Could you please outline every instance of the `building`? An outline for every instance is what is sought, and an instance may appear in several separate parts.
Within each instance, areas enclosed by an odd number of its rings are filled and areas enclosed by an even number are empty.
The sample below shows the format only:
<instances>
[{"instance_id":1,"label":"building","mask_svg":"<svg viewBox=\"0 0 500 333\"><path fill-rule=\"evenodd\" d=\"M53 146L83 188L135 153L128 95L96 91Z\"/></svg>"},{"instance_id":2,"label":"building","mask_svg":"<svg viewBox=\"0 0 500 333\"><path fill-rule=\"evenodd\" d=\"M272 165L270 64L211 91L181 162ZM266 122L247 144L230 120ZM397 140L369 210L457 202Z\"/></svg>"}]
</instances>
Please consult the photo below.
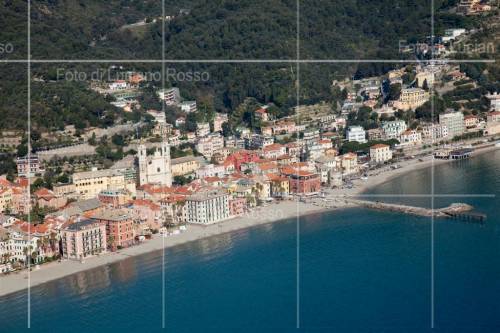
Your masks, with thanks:
<instances>
[{"instance_id":1,"label":"building","mask_svg":"<svg viewBox=\"0 0 500 333\"><path fill-rule=\"evenodd\" d=\"M372 141L375 140L381 140L383 139L385 135L384 131L380 128L373 128L375 129L370 129L365 132L367 132L368 140Z\"/></svg>"},{"instance_id":2,"label":"building","mask_svg":"<svg viewBox=\"0 0 500 333\"><path fill-rule=\"evenodd\" d=\"M485 133L487 135L495 135L500 133L500 111L493 111L495 112L490 112L487 116L487 120L486 124Z\"/></svg>"},{"instance_id":3,"label":"building","mask_svg":"<svg viewBox=\"0 0 500 333\"><path fill-rule=\"evenodd\" d=\"M8 187L0 186L0 213L9 210L13 208L13 192L12 188Z\"/></svg>"},{"instance_id":4,"label":"building","mask_svg":"<svg viewBox=\"0 0 500 333\"><path fill-rule=\"evenodd\" d=\"M458 29L446 29L444 32L444 36L440 38L443 43L449 42L454 40L461 35L466 33L466 29L460 28Z\"/></svg>"},{"instance_id":5,"label":"building","mask_svg":"<svg viewBox=\"0 0 500 333\"><path fill-rule=\"evenodd\" d=\"M407 126L404 120L395 120L393 121L388 121L382 122L381 126L383 131L384 131L386 138L390 139L397 138L405 131L407 130Z\"/></svg>"},{"instance_id":6,"label":"building","mask_svg":"<svg viewBox=\"0 0 500 333\"><path fill-rule=\"evenodd\" d=\"M185 101L180 104L180 106L181 110L186 113L192 113L197 111L197 105L196 101Z\"/></svg>"},{"instance_id":7,"label":"building","mask_svg":"<svg viewBox=\"0 0 500 333\"><path fill-rule=\"evenodd\" d=\"M241 197L241 198L236 197L234 198L230 198L229 202L230 212L230 216L242 216L247 210L247 202L246 198Z\"/></svg>"},{"instance_id":8,"label":"building","mask_svg":"<svg viewBox=\"0 0 500 333\"><path fill-rule=\"evenodd\" d=\"M465 130L464 116L462 112L458 111L456 112L450 112L439 115L439 123L446 126L448 129L448 133L450 138L454 138L455 136L459 136L463 134Z\"/></svg>"},{"instance_id":9,"label":"building","mask_svg":"<svg viewBox=\"0 0 500 333\"><path fill-rule=\"evenodd\" d=\"M392 159L392 152L389 145L383 144L377 144L370 147L370 157L372 161L378 164L382 164Z\"/></svg>"},{"instance_id":10,"label":"building","mask_svg":"<svg viewBox=\"0 0 500 333\"><path fill-rule=\"evenodd\" d=\"M115 209L108 209L97 213L92 216L92 219L106 226L107 244L112 251L122 248L133 246L135 237L134 223L127 210Z\"/></svg>"},{"instance_id":11,"label":"building","mask_svg":"<svg viewBox=\"0 0 500 333\"><path fill-rule=\"evenodd\" d=\"M173 176L183 176L195 173L201 166L200 159L194 156L187 156L183 157L176 158L171 160L171 170Z\"/></svg>"},{"instance_id":12,"label":"building","mask_svg":"<svg viewBox=\"0 0 500 333\"><path fill-rule=\"evenodd\" d=\"M159 90L158 95L159 99L163 101L168 105L177 105L179 104L181 99L180 96L180 92L178 88L170 88L172 89Z\"/></svg>"},{"instance_id":13,"label":"building","mask_svg":"<svg viewBox=\"0 0 500 333\"><path fill-rule=\"evenodd\" d=\"M35 200L39 207L42 208L59 209L63 207L67 204L67 198L63 196L58 196L52 191L46 188L41 188L33 194L33 200Z\"/></svg>"},{"instance_id":14,"label":"building","mask_svg":"<svg viewBox=\"0 0 500 333\"><path fill-rule=\"evenodd\" d=\"M420 88L407 88L401 90L401 94L399 100L394 102L394 106L399 109L406 110L414 109L422 105L429 100L430 93Z\"/></svg>"},{"instance_id":15,"label":"building","mask_svg":"<svg viewBox=\"0 0 500 333\"><path fill-rule=\"evenodd\" d=\"M214 133L199 139L196 145L196 150L206 158L211 160L212 155L218 150L224 148L224 138L218 133Z\"/></svg>"},{"instance_id":16,"label":"building","mask_svg":"<svg viewBox=\"0 0 500 333\"><path fill-rule=\"evenodd\" d=\"M107 190L101 191L98 195L98 200L102 203L109 206L115 207L119 207L125 205L132 198L129 192L125 190L116 190L110 189L112 190Z\"/></svg>"},{"instance_id":17,"label":"building","mask_svg":"<svg viewBox=\"0 0 500 333\"><path fill-rule=\"evenodd\" d=\"M479 118L475 115L468 115L464 117L464 124L467 129L469 129L476 128L479 123Z\"/></svg>"},{"instance_id":18,"label":"building","mask_svg":"<svg viewBox=\"0 0 500 333\"><path fill-rule=\"evenodd\" d=\"M490 102L490 106L491 110L496 111L500 111L500 94L497 92L495 92L495 93L484 96L488 98Z\"/></svg>"},{"instance_id":19,"label":"building","mask_svg":"<svg viewBox=\"0 0 500 333\"><path fill-rule=\"evenodd\" d=\"M118 90L127 89L128 87L128 85L126 81L124 80L117 80L115 81L110 83L109 85L109 89L112 90Z\"/></svg>"},{"instance_id":20,"label":"building","mask_svg":"<svg viewBox=\"0 0 500 333\"><path fill-rule=\"evenodd\" d=\"M347 133L347 139L350 143L351 142L355 141L361 143L365 143L366 141L366 134L364 129L360 126L352 126L348 128Z\"/></svg>"},{"instance_id":21,"label":"building","mask_svg":"<svg viewBox=\"0 0 500 333\"><path fill-rule=\"evenodd\" d=\"M100 192L104 190L113 189L117 190L126 188L126 183L124 175L117 170L109 169L100 170L94 169L93 171L81 172L73 174L73 183L77 192L81 199L89 199L97 197Z\"/></svg>"},{"instance_id":22,"label":"building","mask_svg":"<svg viewBox=\"0 0 500 333\"><path fill-rule=\"evenodd\" d=\"M358 159L356 154L354 153L347 153L340 156L340 163L343 175L351 175L356 173L359 171L358 166Z\"/></svg>"},{"instance_id":23,"label":"building","mask_svg":"<svg viewBox=\"0 0 500 333\"><path fill-rule=\"evenodd\" d=\"M28 159L28 156L16 159L17 171L19 177L33 177L36 175L42 174L45 171L41 165L41 163L37 155L31 155Z\"/></svg>"},{"instance_id":24,"label":"building","mask_svg":"<svg viewBox=\"0 0 500 333\"><path fill-rule=\"evenodd\" d=\"M172 184L172 178L170 154L170 146L167 142L163 141L159 149L157 148L152 155L148 155L146 147L144 144L139 145L138 149L139 183L140 186L147 184L157 184L171 186Z\"/></svg>"},{"instance_id":25,"label":"building","mask_svg":"<svg viewBox=\"0 0 500 333\"><path fill-rule=\"evenodd\" d=\"M288 167L284 167L281 171L283 176L289 179L289 192L301 195L306 195L320 192L321 188L321 180L319 174L315 173L305 170L298 170L295 168Z\"/></svg>"},{"instance_id":26,"label":"building","mask_svg":"<svg viewBox=\"0 0 500 333\"><path fill-rule=\"evenodd\" d=\"M58 196L64 196L68 198L72 198L76 197L76 188L74 183L56 183L58 184L53 184L53 192Z\"/></svg>"},{"instance_id":27,"label":"building","mask_svg":"<svg viewBox=\"0 0 500 333\"><path fill-rule=\"evenodd\" d=\"M415 130L408 129L400 135L400 144L403 146L420 145L422 142L422 137L421 133Z\"/></svg>"},{"instance_id":28,"label":"building","mask_svg":"<svg viewBox=\"0 0 500 333\"><path fill-rule=\"evenodd\" d=\"M269 159L275 159L286 154L286 147L283 145L276 143L263 147L262 151L264 158Z\"/></svg>"},{"instance_id":29,"label":"building","mask_svg":"<svg viewBox=\"0 0 500 333\"><path fill-rule=\"evenodd\" d=\"M91 219L85 219L71 224L62 231L61 238L63 253L63 257L69 259L82 260L88 257L106 252L107 246L106 226L103 224Z\"/></svg>"},{"instance_id":30,"label":"building","mask_svg":"<svg viewBox=\"0 0 500 333\"><path fill-rule=\"evenodd\" d=\"M10 262L20 262L27 263L28 255L29 251L36 253L38 250L38 237L31 237L17 230L7 229L0 227L0 259Z\"/></svg>"},{"instance_id":31,"label":"building","mask_svg":"<svg viewBox=\"0 0 500 333\"><path fill-rule=\"evenodd\" d=\"M430 123L432 124L427 124L422 126L422 138L425 140L432 140L430 141L438 140L447 139L449 134L448 129L446 125L438 124Z\"/></svg>"},{"instance_id":32,"label":"building","mask_svg":"<svg viewBox=\"0 0 500 333\"><path fill-rule=\"evenodd\" d=\"M246 138L246 147L249 149L261 149L265 147L274 143L274 137L272 136L268 136L256 134L255 134L250 137L251 138Z\"/></svg>"},{"instance_id":33,"label":"building","mask_svg":"<svg viewBox=\"0 0 500 333\"><path fill-rule=\"evenodd\" d=\"M210 124L208 123L197 123L196 136L199 137L204 137L210 134Z\"/></svg>"},{"instance_id":34,"label":"building","mask_svg":"<svg viewBox=\"0 0 500 333\"><path fill-rule=\"evenodd\" d=\"M230 207L229 203L230 197L228 193L220 190L204 190L188 197L186 201L187 213L187 223L204 224L209 224L219 222L230 218Z\"/></svg>"},{"instance_id":35,"label":"building","mask_svg":"<svg viewBox=\"0 0 500 333\"><path fill-rule=\"evenodd\" d=\"M267 112L267 106L265 106L255 111L255 118L261 121L269 121L269 115Z\"/></svg>"}]
</instances>

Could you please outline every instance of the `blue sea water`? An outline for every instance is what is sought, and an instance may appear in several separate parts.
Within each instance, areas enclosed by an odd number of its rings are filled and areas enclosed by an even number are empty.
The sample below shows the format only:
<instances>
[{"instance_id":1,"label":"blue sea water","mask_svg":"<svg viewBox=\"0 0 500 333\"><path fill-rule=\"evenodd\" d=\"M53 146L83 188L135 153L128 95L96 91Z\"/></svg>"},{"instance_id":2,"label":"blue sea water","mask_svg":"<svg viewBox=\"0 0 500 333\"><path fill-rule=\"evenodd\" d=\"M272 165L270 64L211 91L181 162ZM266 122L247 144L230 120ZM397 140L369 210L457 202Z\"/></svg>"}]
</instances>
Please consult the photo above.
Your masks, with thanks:
<instances>
[{"instance_id":1,"label":"blue sea water","mask_svg":"<svg viewBox=\"0 0 500 333\"><path fill-rule=\"evenodd\" d=\"M32 288L31 307L31 332L68 332L161 331L163 318L168 332L493 332L500 332L500 198L465 195L461 197L437 197L434 203L437 208L453 202L464 202L474 205L478 211L489 214L485 225L436 219L433 227L430 219L361 209L350 209L300 218L299 280L297 280L297 243L295 219L234 232L175 247L166 251L164 318L162 314L162 252L130 258L118 263L80 273ZM464 161L435 166L435 194L500 194L500 151ZM27 293L20 292L0 298L0 332L19 332L27 329ZM431 169L416 171L377 187L372 194L427 194L431 192ZM411 196L382 199L430 207L431 199Z\"/></svg>"}]
</instances>

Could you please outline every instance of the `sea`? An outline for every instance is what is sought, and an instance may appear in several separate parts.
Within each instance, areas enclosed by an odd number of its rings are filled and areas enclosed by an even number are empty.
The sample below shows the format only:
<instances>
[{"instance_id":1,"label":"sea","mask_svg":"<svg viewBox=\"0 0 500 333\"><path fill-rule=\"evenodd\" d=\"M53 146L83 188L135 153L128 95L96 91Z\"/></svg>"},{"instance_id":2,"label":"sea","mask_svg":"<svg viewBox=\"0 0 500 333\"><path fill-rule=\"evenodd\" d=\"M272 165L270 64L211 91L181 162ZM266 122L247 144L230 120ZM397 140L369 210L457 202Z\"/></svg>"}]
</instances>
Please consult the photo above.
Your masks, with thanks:
<instances>
[{"instance_id":1,"label":"sea","mask_svg":"<svg viewBox=\"0 0 500 333\"><path fill-rule=\"evenodd\" d=\"M79 273L32 288L30 297L23 291L0 298L0 332L23 332L30 326L30 332L339 332L500 332L500 150L461 161L457 161L411 172L381 185L365 194L367 199L431 207L443 207L455 202L463 202L474 206L475 211L488 215L484 223L450 219L435 219L354 208L317 214L254 227L212 237L152 253L126 259L120 262Z\"/></svg>"}]
</instances>

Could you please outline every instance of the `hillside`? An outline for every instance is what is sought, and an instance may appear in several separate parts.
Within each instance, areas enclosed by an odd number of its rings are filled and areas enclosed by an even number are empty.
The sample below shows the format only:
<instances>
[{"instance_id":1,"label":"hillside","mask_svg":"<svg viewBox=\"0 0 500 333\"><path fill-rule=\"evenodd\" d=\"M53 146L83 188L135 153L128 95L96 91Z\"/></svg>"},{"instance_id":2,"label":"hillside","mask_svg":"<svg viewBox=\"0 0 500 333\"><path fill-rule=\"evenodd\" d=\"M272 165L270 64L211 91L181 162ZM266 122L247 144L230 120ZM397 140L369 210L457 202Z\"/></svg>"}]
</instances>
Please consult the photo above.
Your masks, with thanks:
<instances>
[{"instance_id":1,"label":"hillside","mask_svg":"<svg viewBox=\"0 0 500 333\"><path fill-rule=\"evenodd\" d=\"M247 1L225 0L166 0L167 15L176 16L166 25L166 59L294 59L296 55L296 0L263 0ZM161 59L161 21L152 21L161 14L161 2L152 0L43 0L32 3L32 54L36 59ZM312 0L301 6L301 58L337 59L362 58L366 59L399 58L399 40L417 41L430 34L430 1L410 0L345 0L341 2ZM211 75L209 82L168 82L168 84L180 86L187 95L203 99L214 109L232 112L248 95L262 102L273 102L285 109L294 105L296 72L293 64L254 65L190 64L170 67L180 70L208 71ZM33 99L37 112L32 126L43 128L58 128L65 124L75 124L79 127L107 125L113 121L116 110L105 106L103 97L77 91L82 89L82 83L67 82L54 85L33 82ZM330 81L355 74L362 76L378 74L394 66L390 64L311 65L301 67L301 98L305 103L331 99ZM24 92L27 78L10 66L1 66L1 75L12 80L0 82L0 128L25 127L21 121L11 121L13 117L25 120L26 108L22 106L22 93L12 95L12 91ZM27 39L20 32L27 30L23 18L25 1L8 0L0 8L0 16L8 29L0 30L0 40L10 40L22 51ZM32 72L35 77L50 78L60 65L35 65ZM464 23L464 19L449 15L443 24L437 24L437 29ZM96 64L65 65L64 68L88 71L97 68ZM160 71L160 66L133 64L126 69ZM148 24L141 27L140 32L123 27L147 18ZM435 1L437 8L454 0ZM63 107L57 103L60 96L66 96Z\"/></svg>"}]
</instances>

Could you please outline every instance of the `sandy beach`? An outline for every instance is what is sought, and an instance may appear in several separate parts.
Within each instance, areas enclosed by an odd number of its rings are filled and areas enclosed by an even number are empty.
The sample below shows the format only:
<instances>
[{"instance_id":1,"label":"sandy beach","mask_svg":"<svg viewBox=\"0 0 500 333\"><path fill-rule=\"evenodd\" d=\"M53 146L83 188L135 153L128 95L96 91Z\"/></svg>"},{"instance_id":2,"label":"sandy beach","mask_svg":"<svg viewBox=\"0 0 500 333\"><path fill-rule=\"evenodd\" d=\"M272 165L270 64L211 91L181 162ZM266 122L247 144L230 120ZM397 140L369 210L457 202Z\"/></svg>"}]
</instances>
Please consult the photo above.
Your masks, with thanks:
<instances>
[{"instance_id":1,"label":"sandy beach","mask_svg":"<svg viewBox=\"0 0 500 333\"><path fill-rule=\"evenodd\" d=\"M180 234L164 237L158 235L142 244L115 252L111 252L94 257L89 258L84 262L65 260L42 265L37 269L33 268L31 272L25 270L13 273L0 277L0 296L2 296L32 287L76 273L109 264L135 256L221 234L245 228L307 215L336 209L347 208L346 204L339 201L333 206L326 207L309 202L305 203L291 200L271 204L258 208L243 216L206 226L188 225L186 231ZM353 188L330 189L325 192L335 197L359 195L376 186L391 180L408 172L440 164L452 162L447 160L434 160L429 156L420 161L414 159L398 163L400 167L396 169L386 167L369 172L366 180L358 179L353 181ZM499 148L493 145L475 150L474 155L479 155Z\"/></svg>"}]
</instances>

